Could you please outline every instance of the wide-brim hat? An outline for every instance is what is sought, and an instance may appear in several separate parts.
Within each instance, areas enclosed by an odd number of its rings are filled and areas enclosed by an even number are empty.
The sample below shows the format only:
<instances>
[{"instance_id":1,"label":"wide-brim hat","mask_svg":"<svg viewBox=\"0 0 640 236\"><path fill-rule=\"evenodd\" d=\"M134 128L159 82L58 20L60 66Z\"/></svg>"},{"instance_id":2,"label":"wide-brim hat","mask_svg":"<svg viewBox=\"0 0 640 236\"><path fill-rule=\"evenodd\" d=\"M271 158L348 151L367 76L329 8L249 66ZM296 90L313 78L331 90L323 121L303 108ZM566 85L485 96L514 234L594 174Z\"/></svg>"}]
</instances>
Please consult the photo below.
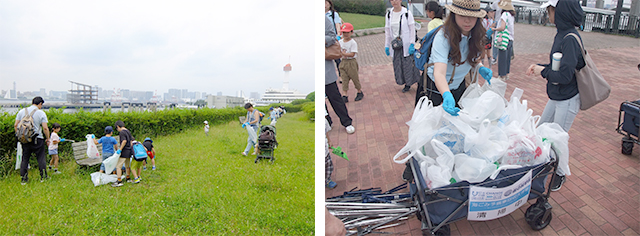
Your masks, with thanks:
<instances>
[{"instance_id":1,"label":"wide-brim hat","mask_svg":"<svg viewBox=\"0 0 640 236\"><path fill-rule=\"evenodd\" d=\"M500 0L500 2L498 4L499 7L504 10L514 10L514 8L512 4L511 0Z\"/></svg>"},{"instance_id":2,"label":"wide-brim hat","mask_svg":"<svg viewBox=\"0 0 640 236\"><path fill-rule=\"evenodd\" d=\"M541 5L540 8L548 8L546 7L551 6L556 7L556 6L558 2L558 0L550 0L546 2Z\"/></svg>"},{"instance_id":3,"label":"wide-brim hat","mask_svg":"<svg viewBox=\"0 0 640 236\"><path fill-rule=\"evenodd\" d=\"M458 15L482 18L486 15L486 11L481 9L480 2L479 0L453 0L452 5L448 5L444 6L452 12Z\"/></svg>"}]
</instances>

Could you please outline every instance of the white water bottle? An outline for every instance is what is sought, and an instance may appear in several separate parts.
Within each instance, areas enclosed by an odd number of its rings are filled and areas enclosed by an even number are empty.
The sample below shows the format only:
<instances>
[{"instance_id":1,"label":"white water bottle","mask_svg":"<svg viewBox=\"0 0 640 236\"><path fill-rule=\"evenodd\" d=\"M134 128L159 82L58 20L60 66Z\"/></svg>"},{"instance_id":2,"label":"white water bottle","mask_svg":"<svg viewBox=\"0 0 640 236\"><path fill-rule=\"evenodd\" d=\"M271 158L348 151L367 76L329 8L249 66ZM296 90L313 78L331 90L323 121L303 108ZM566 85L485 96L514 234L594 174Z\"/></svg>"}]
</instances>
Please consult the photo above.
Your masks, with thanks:
<instances>
[{"instance_id":1,"label":"white water bottle","mask_svg":"<svg viewBox=\"0 0 640 236\"><path fill-rule=\"evenodd\" d=\"M559 71L560 63L560 61L563 55L562 54L562 53L557 52L552 55L552 70L555 71Z\"/></svg>"}]
</instances>

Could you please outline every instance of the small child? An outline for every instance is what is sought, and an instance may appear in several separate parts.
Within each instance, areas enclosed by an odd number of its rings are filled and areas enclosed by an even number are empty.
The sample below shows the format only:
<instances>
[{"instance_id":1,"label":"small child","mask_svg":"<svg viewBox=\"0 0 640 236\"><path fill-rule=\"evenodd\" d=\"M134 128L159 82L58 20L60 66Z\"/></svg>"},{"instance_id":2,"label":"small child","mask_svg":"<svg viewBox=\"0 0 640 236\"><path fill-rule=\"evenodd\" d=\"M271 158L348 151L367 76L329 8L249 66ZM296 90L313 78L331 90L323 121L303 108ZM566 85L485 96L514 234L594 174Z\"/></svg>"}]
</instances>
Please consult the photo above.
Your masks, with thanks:
<instances>
[{"instance_id":1,"label":"small child","mask_svg":"<svg viewBox=\"0 0 640 236\"><path fill-rule=\"evenodd\" d=\"M207 136L208 136L209 128L208 121L204 121L204 131L206 135Z\"/></svg>"},{"instance_id":2,"label":"small child","mask_svg":"<svg viewBox=\"0 0 640 236\"><path fill-rule=\"evenodd\" d=\"M61 173L58 169L59 160L58 149L58 145L60 142L64 142L65 140L64 138L60 138L58 134L59 133L61 129L61 125L58 123L53 123L52 128L52 134L51 132L48 148L48 152L51 157L52 157L49 164L49 170L53 169L54 173L57 174L61 174Z\"/></svg>"},{"instance_id":3,"label":"small child","mask_svg":"<svg viewBox=\"0 0 640 236\"><path fill-rule=\"evenodd\" d=\"M148 158L151 159L152 165L152 170L156 170L155 155L155 149L152 143L154 142L148 137L144 139L143 145L145 148L146 149ZM145 160L143 169L146 170L146 160Z\"/></svg>"},{"instance_id":4,"label":"small child","mask_svg":"<svg viewBox=\"0 0 640 236\"><path fill-rule=\"evenodd\" d=\"M141 176L143 164L144 161L146 161L146 158L140 160L133 157L130 164L131 174L132 174L134 178L131 182L135 184L136 184L141 182ZM132 143L132 146L135 145L139 144L139 142L134 140ZM135 150L133 153L135 154Z\"/></svg>"},{"instance_id":5,"label":"small child","mask_svg":"<svg viewBox=\"0 0 640 236\"><path fill-rule=\"evenodd\" d=\"M272 107L270 107L270 115L269 119L271 120L270 125L275 126L277 122L278 115L278 111Z\"/></svg>"},{"instance_id":6,"label":"small child","mask_svg":"<svg viewBox=\"0 0 640 236\"><path fill-rule=\"evenodd\" d=\"M353 28L352 24L348 23L344 23L340 30L343 34L343 38L339 41L342 51L343 56L339 68L342 80L343 95L343 99L346 104L348 101L348 97L349 81L352 80L355 88L357 89L357 93L355 101L358 101L362 99L364 95L361 89L361 86L358 75L359 67L356 59L357 55L357 43L351 37L353 33Z\"/></svg>"},{"instance_id":7,"label":"small child","mask_svg":"<svg viewBox=\"0 0 640 236\"><path fill-rule=\"evenodd\" d=\"M113 127L112 126L108 126L106 127L105 128L105 136L101 137L99 140L95 140L95 138L94 137L94 142L96 145L100 143L102 144L102 159L103 161L108 158L114 155L116 149L118 149L117 144L118 144L116 140L112 135L113 131ZM100 170L101 173L105 173L105 165L101 163ZM115 170L110 170L110 171L106 173L111 173Z\"/></svg>"}]
</instances>

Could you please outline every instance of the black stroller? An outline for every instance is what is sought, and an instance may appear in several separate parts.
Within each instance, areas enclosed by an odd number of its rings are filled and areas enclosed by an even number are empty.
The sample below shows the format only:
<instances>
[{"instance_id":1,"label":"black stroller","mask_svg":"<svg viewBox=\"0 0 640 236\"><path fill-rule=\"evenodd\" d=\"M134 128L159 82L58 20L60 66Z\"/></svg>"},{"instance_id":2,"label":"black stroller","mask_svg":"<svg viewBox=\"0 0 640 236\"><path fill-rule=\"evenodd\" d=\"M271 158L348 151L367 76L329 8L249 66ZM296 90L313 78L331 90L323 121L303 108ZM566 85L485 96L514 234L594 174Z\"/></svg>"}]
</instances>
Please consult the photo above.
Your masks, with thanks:
<instances>
[{"instance_id":1,"label":"black stroller","mask_svg":"<svg viewBox=\"0 0 640 236\"><path fill-rule=\"evenodd\" d=\"M640 145L639 133L640 113L640 100L636 101L626 101L621 104L619 112L618 127L617 125L616 131L624 136L622 139L622 153L626 155L631 155L633 149L634 143Z\"/></svg>"},{"instance_id":2,"label":"black stroller","mask_svg":"<svg viewBox=\"0 0 640 236\"><path fill-rule=\"evenodd\" d=\"M269 159L272 164L275 159L275 155L274 151L277 147L276 132L276 127L269 125L265 125L261 127L259 137L258 135L257 152L257 156L254 163L258 163L262 159Z\"/></svg>"}]
</instances>

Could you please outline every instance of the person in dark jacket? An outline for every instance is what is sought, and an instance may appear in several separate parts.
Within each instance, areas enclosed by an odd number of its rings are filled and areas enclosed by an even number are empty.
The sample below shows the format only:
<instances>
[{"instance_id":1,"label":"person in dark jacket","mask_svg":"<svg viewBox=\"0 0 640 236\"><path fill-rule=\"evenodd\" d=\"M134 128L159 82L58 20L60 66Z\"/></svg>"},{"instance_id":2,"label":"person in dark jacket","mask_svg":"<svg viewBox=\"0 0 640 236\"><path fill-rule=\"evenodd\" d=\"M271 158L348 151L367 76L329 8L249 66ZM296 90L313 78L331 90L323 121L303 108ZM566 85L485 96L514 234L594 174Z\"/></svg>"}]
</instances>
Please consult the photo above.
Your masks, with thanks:
<instances>
[{"instance_id":1,"label":"person in dark jacket","mask_svg":"<svg viewBox=\"0 0 640 236\"><path fill-rule=\"evenodd\" d=\"M549 99L541 116L539 124L550 122L558 123L566 132L568 132L580 108L580 99L575 72L585 66L580 45L581 38L576 28L580 26L584 15L583 11L578 0L550 0L541 6L547 9L550 22L555 24L557 29L557 33L554 39L549 58L552 63L554 53L562 53L558 70L553 70L551 64L532 64L525 73L531 75L541 76L547 80L547 92ZM552 180L551 190L556 191L560 189L565 180L565 174L558 170ZM572 36L567 36L570 33L578 34L579 40Z\"/></svg>"}]
</instances>

